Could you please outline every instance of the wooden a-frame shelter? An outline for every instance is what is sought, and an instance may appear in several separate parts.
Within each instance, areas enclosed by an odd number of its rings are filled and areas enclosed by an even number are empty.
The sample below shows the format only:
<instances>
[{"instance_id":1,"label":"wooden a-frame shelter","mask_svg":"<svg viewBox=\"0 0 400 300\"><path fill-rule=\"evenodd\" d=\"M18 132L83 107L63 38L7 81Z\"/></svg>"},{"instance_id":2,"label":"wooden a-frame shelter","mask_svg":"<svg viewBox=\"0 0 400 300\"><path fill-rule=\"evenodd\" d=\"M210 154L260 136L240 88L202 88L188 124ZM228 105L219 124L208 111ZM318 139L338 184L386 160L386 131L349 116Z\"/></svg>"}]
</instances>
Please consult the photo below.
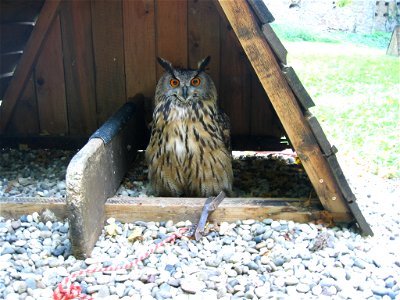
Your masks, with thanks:
<instances>
[{"instance_id":1,"label":"wooden a-frame shelter","mask_svg":"<svg viewBox=\"0 0 400 300\"><path fill-rule=\"evenodd\" d=\"M371 230L359 209L354 196L337 161L336 148L329 143L319 123L309 110L314 104L292 68L287 66L286 51L269 24L274 19L262 0L170 0L66 1L58 0L14 2L3 0L1 22L4 45L22 36L24 20L13 21L12 17L21 18L21 10L15 7L16 3L26 12L28 7L39 10L40 14L24 40L28 39L22 53L2 46L2 104L0 108L0 146L59 147L82 147L91 134L91 139L71 161L67 176L67 201L56 199L2 199L1 210L3 214L27 213L34 210L49 208L70 219L72 241L76 256L89 255L106 216L112 215L126 220L179 217L196 219L205 199L181 198L119 199L112 198L136 150L145 148L146 140L142 133L148 100L138 95L152 97L157 79L163 71L156 65L155 56L162 56L181 66L194 66L199 59L208 55L212 56L210 72L219 90L221 105L231 119L233 150L281 150L280 138L285 135L296 152L315 190L323 210L304 212L290 206L290 199L228 199L213 215L214 220L233 220L237 218L262 218L267 216L304 221L320 219L335 222L356 224L363 234L372 235ZM105 138L102 124L114 114L109 125L114 128ZM18 54L15 71L8 63L14 55ZM113 127L112 122L120 124Z\"/></svg>"}]
</instances>

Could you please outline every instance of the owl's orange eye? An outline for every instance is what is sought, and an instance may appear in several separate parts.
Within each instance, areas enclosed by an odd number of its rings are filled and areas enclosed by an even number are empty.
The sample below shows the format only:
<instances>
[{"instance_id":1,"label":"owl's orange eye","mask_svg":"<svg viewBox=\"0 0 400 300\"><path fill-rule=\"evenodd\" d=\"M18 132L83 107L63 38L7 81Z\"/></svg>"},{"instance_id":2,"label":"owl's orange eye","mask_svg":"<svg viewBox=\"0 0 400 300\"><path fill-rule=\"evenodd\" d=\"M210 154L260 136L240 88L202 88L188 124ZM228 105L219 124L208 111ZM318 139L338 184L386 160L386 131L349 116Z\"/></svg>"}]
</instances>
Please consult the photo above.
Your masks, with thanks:
<instances>
[{"instance_id":1,"label":"owl's orange eye","mask_svg":"<svg viewBox=\"0 0 400 300\"><path fill-rule=\"evenodd\" d=\"M171 87L175 88L179 86L180 82L178 79L171 79L170 82Z\"/></svg>"},{"instance_id":2,"label":"owl's orange eye","mask_svg":"<svg viewBox=\"0 0 400 300\"><path fill-rule=\"evenodd\" d=\"M200 78L196 77L191 80L191 85L196 87L200 85L201 82Z\"/></svg>"}]
</instances>

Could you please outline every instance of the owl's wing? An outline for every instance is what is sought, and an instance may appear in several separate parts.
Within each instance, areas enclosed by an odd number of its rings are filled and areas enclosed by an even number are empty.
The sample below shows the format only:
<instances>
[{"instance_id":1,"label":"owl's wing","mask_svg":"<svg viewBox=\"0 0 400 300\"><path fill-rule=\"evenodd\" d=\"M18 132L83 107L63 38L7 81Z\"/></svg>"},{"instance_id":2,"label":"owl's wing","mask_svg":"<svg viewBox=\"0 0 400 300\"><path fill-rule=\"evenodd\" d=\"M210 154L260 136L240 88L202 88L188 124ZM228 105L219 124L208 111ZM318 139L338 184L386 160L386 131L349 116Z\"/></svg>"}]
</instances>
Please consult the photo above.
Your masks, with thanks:
<instances>
[{"instance_id":1,"label":"owl's wing","mask_svg":"<svg viewBox=\"0 0 400 300\"><path fill-rule=\"evenodd\" d=\"M221 109L219 109L217 118L219 125L222 130L223 137L225 145L229 152L231 151L230 129L230 122L229 118L225 112Z\"/></svg>"}]
</instances>

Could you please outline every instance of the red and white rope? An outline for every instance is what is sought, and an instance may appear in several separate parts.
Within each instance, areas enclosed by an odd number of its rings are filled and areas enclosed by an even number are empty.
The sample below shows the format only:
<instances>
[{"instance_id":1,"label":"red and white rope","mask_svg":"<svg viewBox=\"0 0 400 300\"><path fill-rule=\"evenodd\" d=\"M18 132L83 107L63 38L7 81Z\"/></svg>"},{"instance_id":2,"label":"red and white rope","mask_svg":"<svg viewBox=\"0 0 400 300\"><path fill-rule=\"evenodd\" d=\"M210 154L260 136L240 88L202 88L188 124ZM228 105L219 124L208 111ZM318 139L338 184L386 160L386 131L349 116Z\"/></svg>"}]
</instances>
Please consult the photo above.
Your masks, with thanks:
<instances>
[{"instance_id":1,"label":"red and white rope","mask_svg":"<svg viewBox=\"0 0 400 300\"><path fill-rule=\"evenodd\" d=\"M185 227L182 228L178 229L178 231L172 234L158 244L154 244L148 251L141 256L137 258L133 261L124 265L118 266L113 266L101 268L88 269L84 270L77 271L73 273L69 276L64 278L61 283L59 283L57 287L53 293L53 299L55 300L82 299L89 300L93 298L80 292L82 291L80 286L72 283L76 278L88 274L100 272L105 272L116 271L124 269L129 269L135 266L140 262L146 259L158 249L163 246L167 243L174 243L177 238L181 238L185 232L189 230L189 228Z\"/></svg>"}]
</instances>

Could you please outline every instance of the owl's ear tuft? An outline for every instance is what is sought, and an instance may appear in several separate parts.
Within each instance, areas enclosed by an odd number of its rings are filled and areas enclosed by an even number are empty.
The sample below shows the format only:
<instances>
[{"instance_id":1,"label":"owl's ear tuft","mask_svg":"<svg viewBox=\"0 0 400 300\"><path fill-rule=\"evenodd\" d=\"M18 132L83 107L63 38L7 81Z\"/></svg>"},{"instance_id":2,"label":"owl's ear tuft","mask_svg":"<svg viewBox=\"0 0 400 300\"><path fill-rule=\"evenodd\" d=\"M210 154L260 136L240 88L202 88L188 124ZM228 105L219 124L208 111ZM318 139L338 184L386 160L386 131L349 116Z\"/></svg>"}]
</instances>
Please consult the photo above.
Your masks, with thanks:
<instances>
[{"instance_id":1,"label":"owl's ear tuft","mask_svg":"<svg viewBox=\"0 0 400 300\"><path fill-rule=\"evenodd\" d=\"M211 58L212 57L208 56L207 57L200 61L199 60L198 67L198 71L200 72L204 71L206 67L209 63Z\"/></svg>"},{"instance_id":2,"label":"owl's ear tuft","mask_svg":"<svg viewBox=\"0 0 400 300\"><path fill-rule=\"evenodd\" d=\"M158 63L165 69L165 70L173 75L173 67L171 63L171 62L168 61L162 58L158 57L157 58Z\"/></svg>"}]
</instances>

